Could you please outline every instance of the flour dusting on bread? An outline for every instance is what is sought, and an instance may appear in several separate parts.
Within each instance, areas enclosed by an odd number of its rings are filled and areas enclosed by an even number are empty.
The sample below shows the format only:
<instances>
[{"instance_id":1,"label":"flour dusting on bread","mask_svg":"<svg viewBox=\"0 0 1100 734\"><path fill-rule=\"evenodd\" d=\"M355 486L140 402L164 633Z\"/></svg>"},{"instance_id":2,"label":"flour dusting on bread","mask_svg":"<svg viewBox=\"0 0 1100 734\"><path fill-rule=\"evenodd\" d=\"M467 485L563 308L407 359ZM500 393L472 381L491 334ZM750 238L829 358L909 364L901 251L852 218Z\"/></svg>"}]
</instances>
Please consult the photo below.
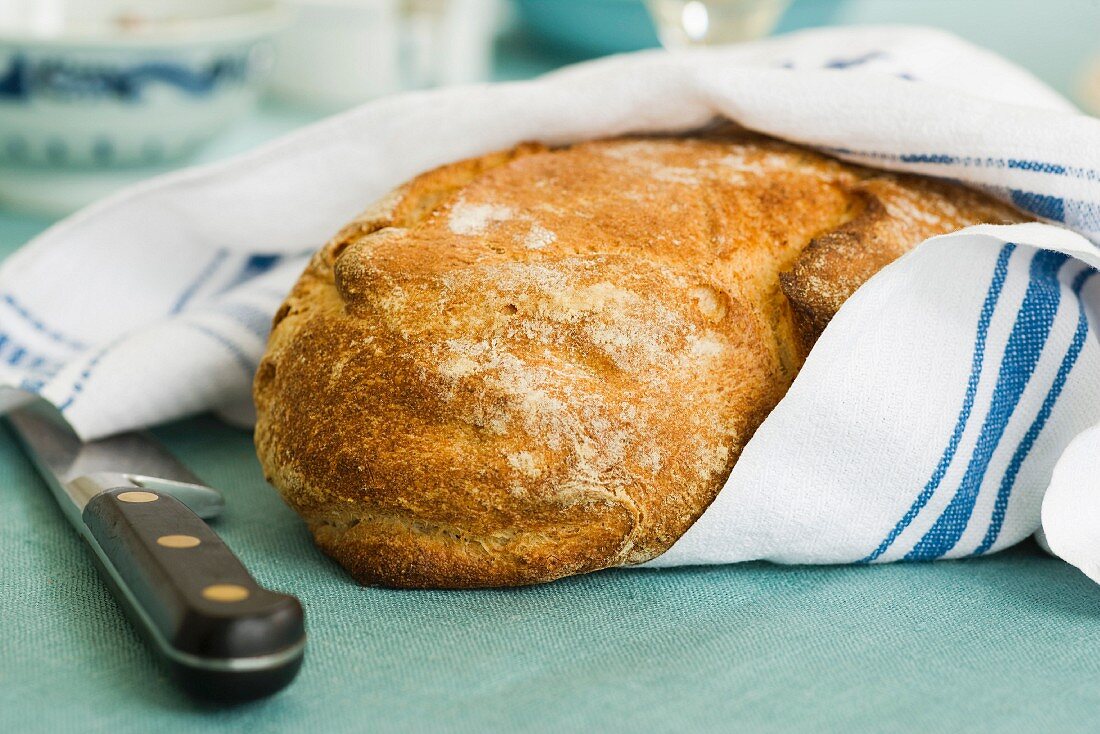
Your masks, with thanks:
<instances>
[{"instance_id":1,"label":"flour dusting on bread","mask_svg":"<svg viewBox=\"0 0 1100 734\"><path fill-rule=\"evenodd\" d=\"M508 221L515 215L509 207L491 204L473 204L462 201L458 201L451 210L449 218L449 225L450 231L456 234L470 236L483 234L492 223Z\"/></svg>"}]
</instances>

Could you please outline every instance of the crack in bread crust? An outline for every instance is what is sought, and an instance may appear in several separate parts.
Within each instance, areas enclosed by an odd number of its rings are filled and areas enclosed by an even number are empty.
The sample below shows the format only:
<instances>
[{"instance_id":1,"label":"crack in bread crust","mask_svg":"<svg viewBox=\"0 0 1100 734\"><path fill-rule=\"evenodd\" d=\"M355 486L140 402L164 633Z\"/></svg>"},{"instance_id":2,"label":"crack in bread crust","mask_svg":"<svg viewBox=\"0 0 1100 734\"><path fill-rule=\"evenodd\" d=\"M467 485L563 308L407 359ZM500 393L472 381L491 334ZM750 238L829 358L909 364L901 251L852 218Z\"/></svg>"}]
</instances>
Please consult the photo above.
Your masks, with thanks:
<instances>
[{"instance_id":1,"label":"crack in bread crust","mask_svg":"<svg viewBox=\"0 0 1100 734\"><path fill-rule=\"evenodd\" d=\"M363 582L408 587L469 587L526 584L651 559L671 546L714 499L752 433L785 392L820 331L847 297L875 272L927 237L979 222L1020 221L1016 211L957 185L863 169L760 136L730 131L720 135L622 138L552 149L532 144L439 168L414 179L367 210L317 253L278 313L255 383L257 450L269 480L307 521L319 546Z\"/></svg>"}]
</instances>

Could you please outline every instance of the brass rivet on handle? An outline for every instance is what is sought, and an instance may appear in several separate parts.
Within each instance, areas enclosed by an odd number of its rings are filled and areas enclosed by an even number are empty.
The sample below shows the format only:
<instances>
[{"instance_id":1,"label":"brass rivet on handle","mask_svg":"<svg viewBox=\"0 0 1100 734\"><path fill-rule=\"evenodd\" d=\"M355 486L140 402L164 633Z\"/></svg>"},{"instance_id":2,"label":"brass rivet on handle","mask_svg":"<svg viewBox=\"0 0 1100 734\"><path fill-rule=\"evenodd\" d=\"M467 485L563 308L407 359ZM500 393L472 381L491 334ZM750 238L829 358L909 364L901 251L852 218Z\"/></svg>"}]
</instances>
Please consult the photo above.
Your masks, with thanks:
<instances>
[{"instance_id":1,"label":"brass rivet on handle","mask_svg":"<svg viewBox=\"0 0 1100 734\"><path fill-rule=\"evenodd\" d=\"M156 543L164 547L185 549L192 548L200 544L200 539L190 535L176 534L174 535L166 535L158 537Z\"/></svg>"},{"instance_id":2,"label":"brass rivet on handle","mask_svg":"<svg viewBox=\"0 0 1100 734\"><path fill-rule=\"evenodd\" d=\"M117 500L129 503L143 503L155 501L159 499L159 495L151 492L143 491L128 491L117 494Z\"/></svg>"},{"instance_id":3,"label":"brass rivet on handle","mask_svg":"<svg viewBox=\"0 0 1100 734\"><path fill-rule=\"evenodd\" d=\"M227 603L243 601L249 597L250 593L248 589L242 586L235 584L214 584L204 588L201 593L203 597L210 601L223 602Z\"/></svg>"}]
</instances>

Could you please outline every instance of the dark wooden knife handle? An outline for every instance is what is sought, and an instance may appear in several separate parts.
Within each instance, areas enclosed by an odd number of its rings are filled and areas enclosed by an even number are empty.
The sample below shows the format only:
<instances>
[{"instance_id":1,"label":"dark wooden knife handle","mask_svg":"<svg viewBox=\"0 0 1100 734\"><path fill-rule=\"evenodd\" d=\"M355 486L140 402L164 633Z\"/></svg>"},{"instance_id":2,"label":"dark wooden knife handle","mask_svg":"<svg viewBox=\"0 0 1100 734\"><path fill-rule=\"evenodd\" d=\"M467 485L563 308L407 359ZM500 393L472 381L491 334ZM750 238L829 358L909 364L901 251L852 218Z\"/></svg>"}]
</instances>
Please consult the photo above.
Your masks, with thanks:
<instances>
[{"instance_id":1,"label":"dark wooden knife handle","mask_svg":"<svg viewBox=\"0 0 1100 734\"><path fill-rule=\"evenodd\" d=\"M197 515L169 494L130 487L105 491L90 499L82 514L95 553L122 604L134 622L164 655L177 679L191 692L220 700L245 700L271 694L292 680L301 663L305 637L303 609L296 598L260 587L230 549Z\"/></svg>"}]
</instances>

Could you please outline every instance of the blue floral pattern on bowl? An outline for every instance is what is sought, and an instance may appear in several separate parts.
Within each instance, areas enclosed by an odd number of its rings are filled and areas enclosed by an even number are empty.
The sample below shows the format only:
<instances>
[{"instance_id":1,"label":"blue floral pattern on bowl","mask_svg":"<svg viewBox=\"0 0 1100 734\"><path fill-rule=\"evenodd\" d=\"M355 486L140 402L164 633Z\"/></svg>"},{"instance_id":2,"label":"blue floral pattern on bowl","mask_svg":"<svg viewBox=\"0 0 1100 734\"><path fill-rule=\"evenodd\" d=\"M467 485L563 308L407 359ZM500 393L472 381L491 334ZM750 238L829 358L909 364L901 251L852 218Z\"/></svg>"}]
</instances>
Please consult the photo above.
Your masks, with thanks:
<instances>
[{"instance_id":1,"label":"blue floral pattern on bowl","mask_svg":"<svg viewBox=\"0 0 1100 734\"><path fill-rule=\"evenodd\" d=\"M22 168L91 170L167 164L184 158L252 107L259 90L259 82L271 63L268 40L253 38L231 43L162 48L107 46L94 48L38 46L0 42L0 164Z\"/></svg>"},{"instance_id":2,"label":"blue floral pattern on bowl","mask_svg":"<svg viewBox=\"0 0 1100 734\"><path fill-rule=\"evenodd\" d=\"M35 96L47 96L59 99L81 99L96 95L131 102L140 99L145 88L150 85L165 84L197 97L211 94L221 84L243 84L247 79L250 64L247 55L238 53L217 57L199 66L192 67L176 61L149 61L125 66L93 65L61 57L30 59L20 52L10 58L6 71L0 72L0 100L27 100Z\"/></svg>"}]
</instances>

